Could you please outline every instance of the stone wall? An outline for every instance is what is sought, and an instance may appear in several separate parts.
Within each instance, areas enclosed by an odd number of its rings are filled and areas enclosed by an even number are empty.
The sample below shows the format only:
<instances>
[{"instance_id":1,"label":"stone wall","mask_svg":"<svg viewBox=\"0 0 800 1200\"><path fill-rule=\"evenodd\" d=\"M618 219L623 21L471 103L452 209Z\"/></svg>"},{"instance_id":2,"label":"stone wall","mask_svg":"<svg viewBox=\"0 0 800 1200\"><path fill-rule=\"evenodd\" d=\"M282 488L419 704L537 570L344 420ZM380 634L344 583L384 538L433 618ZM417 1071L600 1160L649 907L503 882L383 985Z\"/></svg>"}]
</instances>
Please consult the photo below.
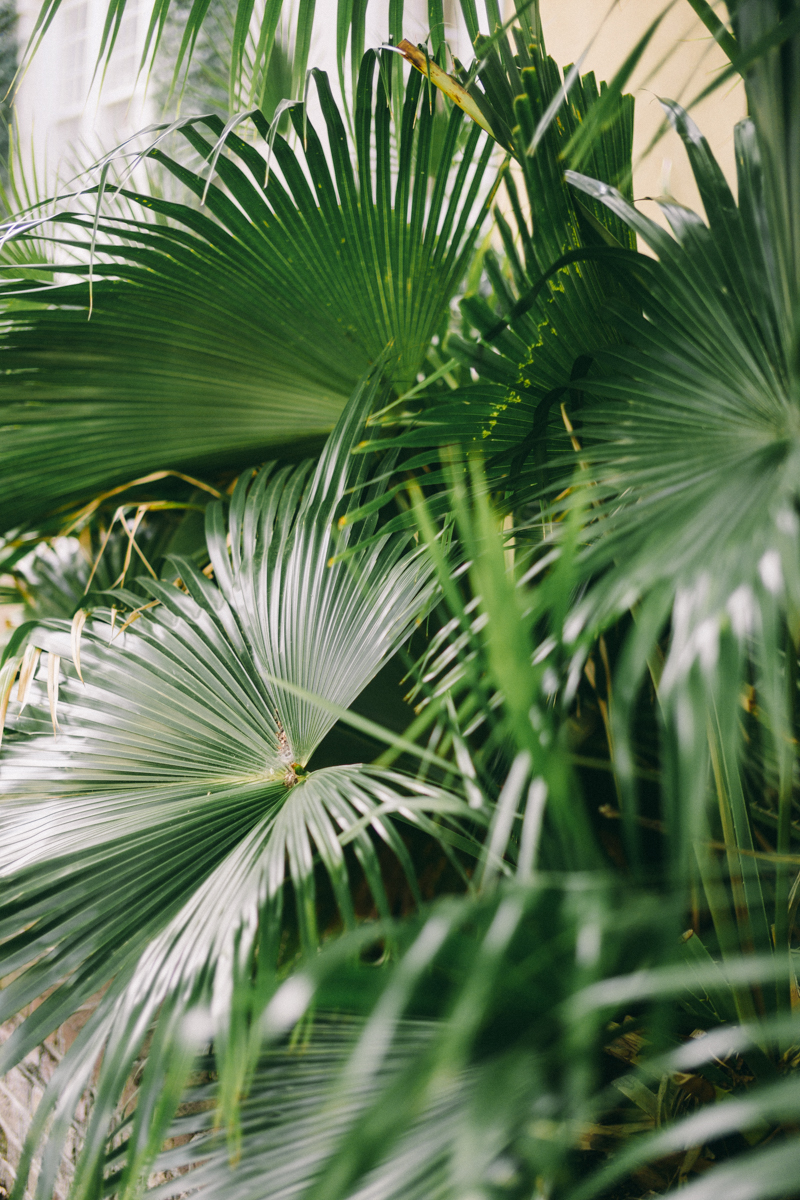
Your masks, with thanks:
<instances>
[{"instance_id":1,"label":"stone wall","mask_svg":"<svg viewBox=\"0 0 800 1200\"><path fill-rule=\"evenodd\" d=\"M0 1200L7 1200L15 1180L22 1147L34 1114L48 1082L95 1004L91 1003L57 1031L0 1080ZM80 1106L67 1143L52 1200L65 1200L74 1172L74 1166L81 1140L86 1105L85 1100ZM24 1017L20 1017L0 1027L0 1042L6 1040ZM32 1197L38 1172L38 1161L34 1161L24 1200Z\"/></svg>"}]
</instances>

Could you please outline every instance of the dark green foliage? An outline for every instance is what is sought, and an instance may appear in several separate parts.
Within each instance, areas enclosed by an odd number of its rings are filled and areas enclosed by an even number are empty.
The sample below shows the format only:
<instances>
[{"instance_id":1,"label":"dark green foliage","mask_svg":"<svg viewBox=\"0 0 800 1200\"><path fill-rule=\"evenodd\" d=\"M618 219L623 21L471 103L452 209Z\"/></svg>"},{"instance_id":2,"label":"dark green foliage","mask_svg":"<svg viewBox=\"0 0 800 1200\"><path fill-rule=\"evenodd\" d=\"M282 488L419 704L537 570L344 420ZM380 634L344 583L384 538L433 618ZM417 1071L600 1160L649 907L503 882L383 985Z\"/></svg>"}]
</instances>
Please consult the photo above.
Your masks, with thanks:
<instances>
[{"instance_id":1,"label":"dark green foliage","mask_svg":"<svg viewBox=\"0 0 800 1200\"><path fill-rule=\"evenodd\" d=\"M96 219L65 213L59 233L94 261L91 278L43 291L12 281L5 294L40 306L6 316L3 569L24 580L31 620L11 638L0 665L5 741L0 758L0 1020L28 1011L0 1055L9 1068L94 994L93 1013L45 1093L22 1154L13 1200L38 1170L36 1200L51 1200L61 1150L83 1096L89 1107L70 1200L196 1196L216 1200L588 1200L791 1200L800 1193L798 654L800 647L800 446L795 143L800 5L739 0L728 28L703 0L691 4L746 78L751 116L736 128L737 199L687 112L662 100L690 158L706 216L663 199L667 230L640 215L631 195L632 102L623 89L658 25L658 16L607 86L547 58L536 4L523 7L508 32L493 1L481 36L476 5L462 3L477 59L447 80L421 52L401 95L401 58L367 52L347 112L316 74L327 138L319 140L299 105L269 154L209 116L181 130L216 182L155 148L152 155L202 206L128 194L158 220L119 219L106 192ZM338 5L337 46L361 58L366 4ZM233 10L229 100L242 78L252 5ZM201 63L208 6L191 6L176 64ZM494 193L480 183L491 167L510 203L477 253L473 237ZM315 3L301 3L295 39L295 92L310 45ZM273 53L283 5L269 0L260 33L262 59ZM444 69L443 4L430 3L430 52ZM45 549L30 549L66 526L82 540ZM403 4L387 9L392 39L403 34ZM193 461L215 482L174 474ZM272 138L263 114L250 114L262 139Z\"/></svg>"},{"instance_id":2,"label":"dark green foliage","mask_svg":"<svg viewBox=\"0 0 800 1200\"><path fill-rule=\"evenodd\" d=\"M8 131L12 118L11 98L9 94L18 68L17 19L15 0L1 0L0 5L0 160L6 164L9 154L9 135Z\"/></svg>"},{"instance_id":3,"label":"dark green foliage","mask_svg":"<svg viewBox=\"0 0 800 1200\"><path fill-rule=\"evenodd\" d=\"M5 380L0 400L4 423L0 517L6 527L41 518L58 506L160 469L222 470L241 467L276 449L294 457L321 444L362 372L392 343L391 376L401 389L413 381L461 278L487 207L482 180L489 158L488 148L478 153L480 130L471 130L453 172L440 172L434 186L430 159L433 116L416 74L405 89L398 175L391 177L390 110L375 55L368 54L362 68L356 113L356 170L350 160L350 142L324 73L315 73L331 156L300 109L292 110L294 126L307 148L295 150L279 133L265 154L231 132L213 163L220 183L212 185L157 148L152 156L204 205L204 209L128 192L134 205L164 222L118 218L65 217L77 244L92 254L91 281L46 288L19 280L1 288L6 297L24 297L35 304L5 313ZM220 118L208 117L182 127L182 134L203 159L211 159L223 128ZM455 108L448 123L445 163L449 166L458 145L463 115ZM65 272L86 277L87 267L67 266ZM256 128L267 135L265 118L256 113Z\"/></svg>"}]
</instances>

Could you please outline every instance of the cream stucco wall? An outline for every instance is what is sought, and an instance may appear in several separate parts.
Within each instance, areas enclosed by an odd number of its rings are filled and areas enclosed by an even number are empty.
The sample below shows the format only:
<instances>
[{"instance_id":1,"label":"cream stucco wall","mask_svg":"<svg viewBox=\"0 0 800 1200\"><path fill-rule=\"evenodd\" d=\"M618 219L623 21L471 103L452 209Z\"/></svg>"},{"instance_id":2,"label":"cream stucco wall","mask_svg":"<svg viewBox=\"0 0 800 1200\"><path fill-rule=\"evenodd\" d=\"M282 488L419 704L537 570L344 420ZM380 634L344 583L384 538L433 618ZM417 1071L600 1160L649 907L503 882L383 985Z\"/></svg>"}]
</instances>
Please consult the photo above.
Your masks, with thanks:
<instances>
[{"instance_id":1,"label":"cream stucco wall","mask_svg":"<svg viewBox=\"0 0 800 1200\"><path fill-rule=\"evenodd\" d=\"M685 0L676 0L666 13L628 88L636 97L634 156L634 194L638 200L668 191L684 204L700 208L700 201L681 142L670 130L648 154L647 150L663 122L663 113L656 97L663 96L686 104L703 90L728 62L725 56ZM651 22L668 6L661 0L541 0L542 20L547 49L561 65L573 62L586 49L583 70L593 69L599 78L610 79ZM735 181L733 126L745 113L744 89L741 83L722 86L691 112L703 132L730 182ZM655 217L655 205L644 201L641 208Z\"/></svg>"}]
</instances>

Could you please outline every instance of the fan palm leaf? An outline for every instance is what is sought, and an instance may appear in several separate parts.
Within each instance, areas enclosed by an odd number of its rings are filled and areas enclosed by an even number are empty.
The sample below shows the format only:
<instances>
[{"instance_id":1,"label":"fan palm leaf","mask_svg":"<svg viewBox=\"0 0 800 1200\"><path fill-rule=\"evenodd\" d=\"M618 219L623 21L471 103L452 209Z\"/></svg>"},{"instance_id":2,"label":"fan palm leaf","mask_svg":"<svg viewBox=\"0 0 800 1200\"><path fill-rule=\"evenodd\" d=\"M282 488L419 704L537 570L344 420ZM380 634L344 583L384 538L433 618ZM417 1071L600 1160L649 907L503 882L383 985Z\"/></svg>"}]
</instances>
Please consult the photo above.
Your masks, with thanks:
<instances>
[{"instance_id":1,"label":"fan palm leaf","mask_svg":"<svg viewBox=\"0 0 800 1200\"><path fill-rule=\"evenodd\" d=\"M494 127L507 129L501 142L516 159L520 170L503 176L516 233L502 212L494 211L505 254L501 261L490 251L483 257L491 293L483 286L471 289L462 301L462 331L450 333L446 351L481 376L476 383L431 398L416 426L397 437L396 444L423 447L456 440L489 450L491 475L518 506L553 479L546 460L570 448L559 410L562 402L572 407L588 401L574 384L592 363L595 352L619 340L619 334L603 317L607 300L626 301L619 268L636 266L635 237L615 213L569 189L562 174L576 138L599 108L604 112L604 134L582 152L599 178L618 185L629 199L632 180L633 96L621 95L618 83L598 85L592 72L581 77L572 66L561 71L545 49L540 29L529 43L517 29L513 48L511 35L488 50L476 73L484 89L478 95Z\"/></svg>"},{"instance_id":2,"label":"fan palm leaf","mask_svg":"<svg viewBox=\"0 0 800 1200\"><path fill-rule=\"evenodd\" d=\"M739 176L738 207L698 128L677 105L665 105L687 146L709 223L673 202L662 202L672 236L641 215L613 189L572 173L571 183L609 206L649 242L659 259L644 267L646 286L636 289L642 315L609 303L625 344L599 355L600 375L580 382L599 402L586 418L583 460L590 464L592 514L585 568L597 581L575 613L572 636L588 621L594 631L632 605L638 605L637 630L630 643L627 681L618 695L619 733L627 721L642 672L671 616L671 636L659 688L680 769L674 785L695 797L693 805L674 803L675 820L686 820L685 837L701 836L709 747L707 721L714 723L738 789L737 696L751 664L781 779L788 778L787 736L793 720L793 689L785 680L782 638L796 641L800 570L796 550L796 379L792 360L793 328L769 230L759 145L751 120L738 125L736 135ZM675 852L680 858L687 849L676 827ZM787 663L795 652L786 641Z\"/></svg>"},{"instance_id":3,"label":"fan palm leaf","mask_svg":"<svg viewBox=\"0 0 800 1200\"><path fill-rule=\"evenodd\" d=\"M79 668L68 663L73 642L69 622L50 621L33 633L23 668L26 706L13 705L0 771L4 890L2 975L19 972L2 992L2 1014L8 1015L48 993L1 1050L6 1070L89 997L108 989L49 1091L31 1137L35 1140L52 1108L56 1109L55 1146L103 1048L103 1061L75 1196L91 1195L108 1121L154 1020L160 1055L137 1111L140 1136L130 1170L136 1179L155 1136L144 1119L162 1088L179 1090L195 1049L211 1036L236 1081L246 1072L248 1008L253 971L267 988L282 954L292 953L282 918L284 879L290 877L295 898L294 943L312 947L320 937L315 896L321 870L327 876L341 922L353 926L352 869L343 846L350 845L380 914L390 915L375 842L393 850L415 887L409 854L395 827L395 816L439 836L426 812L468 813L467 805L439 789L394 772L356 765L305 772L309 756L337 717L408 635L435 590L430 567L412 540L388 536L330 567L335 521L365 484L364 460L350 457L378 388L381 367L357 389L317 465L257 473L239 482L226 526L220 504L208 511L208 543L218 582L213 584L187 560L176 561L185 590L151 579L147 586L157 605L116 635L111 612L99 612L82 631ZM40 1177L40 1195L51 1179L52 1150ZM30 679L36 648L48 659L45 700L44 658ZM341 536L355 545L360 527L352 525ZM168 1104L155 1125L171 1118Z\"/></svg>"},{"instance_id":4,"label":"fan palm leaf","mask_svg":"<svg viewBox=\"0 0 800 1200\"><path fill-rule=\"evenodd\" d=\"M470 74L454 66L478 123L466 137L454 112L438 154L431 83L447 92L440 0L430 0L434 72L424 51L399 44L418 69L396 104L402 62L366 56L355 91L353 149L325 78L317 75L323 138L294 110L298 150L279 138L267 159L212 118L182 130L218 183L155 148L152 157L200 202L199 209L128 192L156 221L67 214L61 230L92 262L92 279L44 289L31 275L5 286L8 310L8 467L32 484L44 446L54 469L36 498L8 491L9 529L154 467L249 468L206 509L206 551L170 558L162 576L87 596L85 612L20 630L0 664L0 707L8 735L0 756L0 1018L26 1015L0 1054L8 1067L93 996L94 1012L55 1075L34 1120L13 1197L49 1200L69 1123L88 1088L92 1105L70 1200L199 1194L211 1200L382 1200L546 1195L568 1200L652 1192L767 1200L797 1187L798 1037L793 942L800 878L791 889L800 622L796 285L791 70L800 7L792 0L732 0L734 38L702 0L691 3L747 75L753 118L737 128L738 201L694 125L676 104L664 106L689 151L706 219L662 197L667 233L636 210L629 187L631 104L620 92L656 21L607 90L546 59L536 18L506 40L496 0L484 5L492 29ZM377 730L347 709L442 597L414 673L418 720L378 764L314 767L316 751L338 718ZM490 153L478 125L518 160L532 215L509 183L518 239L498 213L505 258L482 254L494 300L470 294L452 352L483 379L443 400L452 367L431 345L467 263ZM499 791L467 890L396 920L391 875L417 901L428 875L414 870L422 833L437 856L475 849L470 827ZM415 445L405 469L429 468L440 443L457 438L489 448L488 469L449 450L396 517L378 515L399 491L394 452ZM410 435L360 441L370 411L389 428L424 362L439 396ZM359 46L367 1L340 4L337 44ZM753 796L777 828L776 850L755 843ZM429 730L417 776L387 768ZM338 417L318 463L287 464ZM307 57L315 2L301 0L297 62ZM197 0L179 57L186 62L206 9ZM239 51L256 26L246 0L235 25ZM470 807L429 778L461 779ZM267 0L264 54L283 5ZM768 38L764 71L744 60ZM402 0L388 12L394 41L401 31ZM474 3L463 2L471 37L478 33ZM601 827L620 815L626 842ZM656 257L635 254L637 235Z\"/></svg>"},{"instance_id":5,"label":"fan palm leaf","mask_svg":"<svg viewBox=\"0 0 800 1200\"><path fill-rule=\"evenodd\" d=\"M422 80L415 72L403 96L396 172L392 170L390 98L372 52L362 64L356 110L355 169L347 133L323 72L314 72L326 126L328 149L299 109L292 111L302 151L276 135L271 160L230 132L216 161L219 187L155 148L152 155L206 206L209 212L131 192L130 200L163 220L91 219L76 213L62 217L74 245L93 257L92 280L41 290L35 284L10 282L3 291L37 304L4 316L5 372L0 400L4 428L0 525L14 528L69 501L155 470L186 464L242 467L276 450L296 456L326 437L358 379L390 342L394 347L393 379L401 389L414 379L466 268L473 241L488 204L482 182L491 151L477 127L462 137L462 112L454 108L447 125L439 170L432 157L433 108L423 95ZM192 123L182 133L205 158L214 158L214 143L225 132L217 118L205 119L215 140L207 141ZM269 127L256 112L255 123L266 136ZM89 268L66 268L85 277Z\"/></svg>"}]
</instances>

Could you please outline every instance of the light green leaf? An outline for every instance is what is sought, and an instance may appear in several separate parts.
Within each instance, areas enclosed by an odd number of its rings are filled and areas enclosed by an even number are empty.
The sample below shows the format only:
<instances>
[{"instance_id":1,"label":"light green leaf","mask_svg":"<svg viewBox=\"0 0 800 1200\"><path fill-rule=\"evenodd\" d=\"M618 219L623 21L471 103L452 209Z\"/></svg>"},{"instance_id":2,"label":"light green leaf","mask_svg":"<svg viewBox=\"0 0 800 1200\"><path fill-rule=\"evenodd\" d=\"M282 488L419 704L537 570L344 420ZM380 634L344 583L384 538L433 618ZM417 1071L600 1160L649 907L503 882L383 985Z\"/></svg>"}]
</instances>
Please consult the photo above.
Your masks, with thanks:
<instances>
[{"instance_id":1,"label":"light green leaf","mask_svg":"<svg viewBox=\"0 0 800 1200\"><path fill-rule=\"evenodd\" d=\"M409 634L432 596L431 569L409 535L384 536L331 568L335 521L368 483L364 457L351 456L378 388L381 364L354 394L317 465L248 474L234 491L228 523L219 504L208 512L208 542L217 582L213 584L187 560L177 560L183 587L148 579L145 586L159 603L121 634L101 612L82 631L82 684L71 662L71 624L49 621L30 639L62 675L58 692L58 737L54 737L42 678L48 671L40 665L27 708L9 719L14 733L0 760L0 840L3 846L0 975L19 974L0 994L0 1020L47 991L48 995L1 1049L5 1070L111 979L115 981L47 1095L42 1112L66 1113L102 1047L106 1047L74 1195L89 1197L109 1118L152 1023L167 1084L157 1064L143 1082L126 1185L133 1190L173 1113L159 1093L178 1095L194 1053L213 1036L228 1084L223 1097L230 1115L248 1068L247 1029L255 997L273 985L279 957L318 943L317 881L327 875L342 925L354 925L352 866L357 862L381 916L390 914L376 846L390 847L417 895L409 854L394 825L397 817L437 836L427 810L446 822L471 813L462 800L396 772L361 766L334 766L308 774L304 768L336 717L312 696L347 706ZM346 527L343 538L353 544L371 533L375 518ZM291 879L295 914L283 919L284 879ZM281 687L282 679L312 688L302 699ZM60 1117L53 1134L56 1147L65 1130Z\"/></svg>"}]
</instances>

